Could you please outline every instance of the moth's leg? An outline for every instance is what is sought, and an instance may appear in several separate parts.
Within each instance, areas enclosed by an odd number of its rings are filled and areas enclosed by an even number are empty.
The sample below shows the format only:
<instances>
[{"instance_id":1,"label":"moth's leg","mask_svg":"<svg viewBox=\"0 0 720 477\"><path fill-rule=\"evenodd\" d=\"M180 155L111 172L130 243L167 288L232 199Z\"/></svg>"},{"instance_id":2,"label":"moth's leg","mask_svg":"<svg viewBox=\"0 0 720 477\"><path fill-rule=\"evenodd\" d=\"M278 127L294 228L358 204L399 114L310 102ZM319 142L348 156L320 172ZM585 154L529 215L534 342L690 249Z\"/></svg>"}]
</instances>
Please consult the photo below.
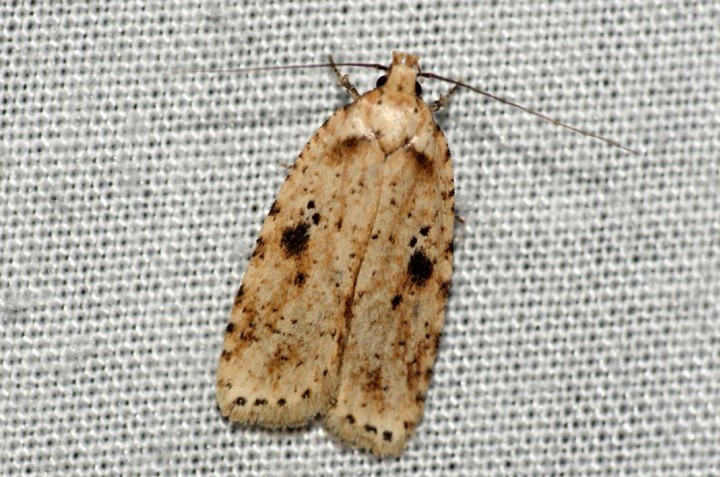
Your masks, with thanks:
<instances>
[{"instance_id":1,"label":"moth's leg","mask_svg":"<svg viewBox=\"0 0 720 477\"><path fill-rule=\"evenodd\" d=\"M457 90L459 86L455 85L446 93L442 95L436 100L432 102L429 106L431 112L435 112L447 106L451 95Z\"/></svg>"},{"instance_id":2,"label":"moth's leg","mask_svg":"<svg viewBox=\"0 0 720 477\"><path fill-rule=\"evenodd\" d=\"M357 90L354 86L350 81L347 75L343 75L336 66L333 59L332 55L328 55L329 62L336 76L339 85L346 90L353 100L357 100L360 96Z\"/></svg>"}]
</instances>

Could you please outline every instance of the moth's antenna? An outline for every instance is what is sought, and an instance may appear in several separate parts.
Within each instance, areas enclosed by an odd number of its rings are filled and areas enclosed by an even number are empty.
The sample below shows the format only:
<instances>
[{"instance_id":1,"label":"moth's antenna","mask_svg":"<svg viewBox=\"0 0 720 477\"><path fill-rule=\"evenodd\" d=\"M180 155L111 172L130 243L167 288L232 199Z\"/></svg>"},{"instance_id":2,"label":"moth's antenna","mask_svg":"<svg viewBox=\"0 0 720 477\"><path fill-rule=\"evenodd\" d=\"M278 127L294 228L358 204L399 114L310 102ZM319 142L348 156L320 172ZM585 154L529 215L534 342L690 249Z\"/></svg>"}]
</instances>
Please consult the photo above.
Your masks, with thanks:
<instances>
[{"instance_id":1,"label":"moth's antenna","mask_svg":"<svg viewBox=\"0 0 720 477\"><path fill-rule=\"evenodd\" d=\"M562 127L584 136L600 140L610 145L639 156L640 151L625 146L614 140L571 125L563 122L532 109L482 90L464 82L429 72L420 72L419 76L443 81L472 91L540 118L557 126ZM338 66L361 67L370 68L387 71L388 67L382 64L350 62L339 62L341 63L299 64L255 67L220 69L199 69L176 71L169 73L172 74L212 73L231 74L278 70L295 69L332 68Z\"/></svg>"},{"instance_id":2,"label":"moth's antenna","mask_svg":"<svg viewBox=\"0 0 720 477\"><path fill-rule=\"evenodd\" d=\"M299 69L326 68L330 68L334 66L364 67L377 69L387 71L388 67L384 65L366 63L344 62L339 63L307 64L279 65L275 66L248 67L244 68L214 69L203 69L177 70L170 73L173 74L213 73L225 73L234 74L276 70Z\"/></svg>"},{"instance_id":3,"label":"moth's antenna","mask_svg":"<svg viewBox=\"0 0 720 477\"><path fill-rule=\"evenodd\" d=\"M567 129L579 134L596 139L600 140L608 144L636 155L641 155L640 151L625 146L614 140L568 124L546 115L530 108L526 107L504 98L497 96L461 81L449 78L429 72L420 72L419 76L435 79L453 84L467 89L502 103L516 108L540 118L553 124Z\"/></svg>"}]
</instances>

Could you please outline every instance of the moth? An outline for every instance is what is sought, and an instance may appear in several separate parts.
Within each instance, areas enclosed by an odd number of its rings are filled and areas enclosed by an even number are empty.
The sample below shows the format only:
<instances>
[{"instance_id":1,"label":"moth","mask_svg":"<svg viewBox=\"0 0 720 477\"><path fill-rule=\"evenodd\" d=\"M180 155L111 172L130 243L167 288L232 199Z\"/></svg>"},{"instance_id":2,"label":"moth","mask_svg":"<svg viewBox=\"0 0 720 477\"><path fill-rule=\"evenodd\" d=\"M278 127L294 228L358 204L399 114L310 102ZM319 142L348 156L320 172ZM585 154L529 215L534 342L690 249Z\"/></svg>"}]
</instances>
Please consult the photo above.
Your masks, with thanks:
<instances>
[{"instance_id":1,"label":"moth","mask_svg":"<svg viewBox=\"0 0 720 477\"><path fill-rule=\"evenodd\" d=\"M420 97L419 75L446 80L549 119L545 116L450 79L421 71L417 56L394 51L392 62L375 88L361 96L331 61L339 82L354 100L334 113L311 138L298 157L270 209L232 307L217 370L217 399L221 413L232 421L277 428L301 426L321 415L327 430L345 442L380 455L400 455L420 421L441 336L452 271L454 210L454 191L451 155L444 135L432 115L447 103L449 93L429 105ZM583 134L599 137L562 124Z\"/></svg>"}]
</instances>

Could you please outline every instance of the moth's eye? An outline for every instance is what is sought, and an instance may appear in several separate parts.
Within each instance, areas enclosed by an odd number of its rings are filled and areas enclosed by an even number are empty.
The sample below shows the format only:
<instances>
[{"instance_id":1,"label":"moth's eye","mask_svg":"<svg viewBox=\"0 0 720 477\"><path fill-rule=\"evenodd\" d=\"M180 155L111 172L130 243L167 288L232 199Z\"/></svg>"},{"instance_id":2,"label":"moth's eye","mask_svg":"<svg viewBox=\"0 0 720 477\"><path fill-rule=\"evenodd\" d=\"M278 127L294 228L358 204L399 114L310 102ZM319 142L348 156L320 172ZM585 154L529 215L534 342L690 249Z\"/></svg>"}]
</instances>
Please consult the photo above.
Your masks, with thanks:
<instances>
[{"instance_id":1,"label":"moth's eye","mask_svg":"<svg viewBox=\"0 0 720 477\"><path fill-rule=\"evenodd\" d=\"M384 85L387 81L387 77L388 76L384 75L380 77L379 77L376 83L376 87L380 87Z\"/></svg>"},{"instance_id":2,"label":"moth's eye","mask_svg":"<svg viewBox=\"0 0 720 477\"><path fill-rule=\"evenodd\" d=\"M419 82L416 81L415 84L415 92L417 96L421 96L422 94L422 87Z\"/></svg>"}]
</instances>

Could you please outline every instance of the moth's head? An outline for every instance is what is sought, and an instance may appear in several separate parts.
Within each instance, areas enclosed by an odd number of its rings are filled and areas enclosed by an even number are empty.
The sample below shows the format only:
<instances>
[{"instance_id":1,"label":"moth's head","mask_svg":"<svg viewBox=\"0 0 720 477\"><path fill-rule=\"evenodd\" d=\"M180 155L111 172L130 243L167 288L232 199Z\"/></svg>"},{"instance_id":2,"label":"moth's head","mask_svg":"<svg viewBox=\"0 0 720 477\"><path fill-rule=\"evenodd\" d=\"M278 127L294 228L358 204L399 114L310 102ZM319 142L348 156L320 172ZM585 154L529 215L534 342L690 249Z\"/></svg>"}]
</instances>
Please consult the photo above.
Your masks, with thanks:
<instances>
[{"instance_id":1,"label":"moth's head","mask_svg":"<svg viewBox=\"0 0 720 477\"><path fill-rule=\"evenodd\" d=\"M393 51L393 60L386 75L380 77L377 82L376 86L379 87L383 86L391 90L406 94L419 96L423 93L420 85L417 81L417 77L420 72L419 57L408 53Z\"/></svg>"}]
</instances>

